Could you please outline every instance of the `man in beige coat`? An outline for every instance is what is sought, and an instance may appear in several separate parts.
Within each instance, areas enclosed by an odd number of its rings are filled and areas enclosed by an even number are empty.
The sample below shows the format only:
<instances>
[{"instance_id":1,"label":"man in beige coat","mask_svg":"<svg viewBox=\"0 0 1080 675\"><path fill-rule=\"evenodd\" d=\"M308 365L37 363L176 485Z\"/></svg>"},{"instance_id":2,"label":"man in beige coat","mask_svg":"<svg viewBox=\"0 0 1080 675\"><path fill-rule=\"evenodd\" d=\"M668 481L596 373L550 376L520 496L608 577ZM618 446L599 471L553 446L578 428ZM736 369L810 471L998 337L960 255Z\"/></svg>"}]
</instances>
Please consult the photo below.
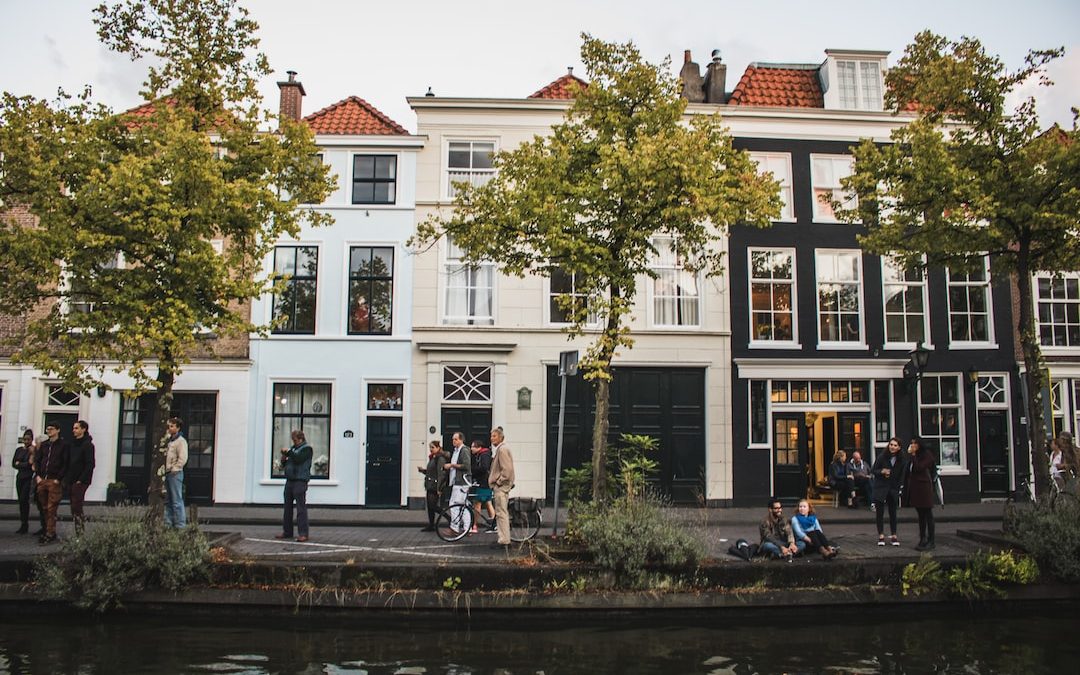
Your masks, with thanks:
<instances>
[{"instance_id":1,"label":"man in beige coat","mask_svg":"<svg viewBox=\"0 0 1080 675\"><path fill-rule=\"evenodd\" d=\"M511 545L508 507L509 493L514 486L515 478L513 459L510 449L505 443L504 433L502 427L497 427L491 430L490 436L493 458L488 479L489 485L493 492L493 500L497 527L498 539L494 547L506 547Z\"/></svg>"}]
</instances>

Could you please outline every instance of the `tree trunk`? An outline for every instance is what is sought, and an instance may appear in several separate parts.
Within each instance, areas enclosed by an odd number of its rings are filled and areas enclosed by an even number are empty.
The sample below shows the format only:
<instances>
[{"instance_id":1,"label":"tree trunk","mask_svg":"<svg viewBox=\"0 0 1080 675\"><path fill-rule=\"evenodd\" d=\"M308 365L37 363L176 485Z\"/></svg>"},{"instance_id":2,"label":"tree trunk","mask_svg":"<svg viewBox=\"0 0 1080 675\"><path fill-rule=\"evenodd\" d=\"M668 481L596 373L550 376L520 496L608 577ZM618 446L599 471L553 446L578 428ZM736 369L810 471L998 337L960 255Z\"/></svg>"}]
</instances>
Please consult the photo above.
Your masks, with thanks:
<instances>
[{"instance_id":1,"label":"tree trunk","mask_svg":"<svg viewBox=\"0 0 1080 675\"><path fill-rule=\"evenodd\" d=\"M606 447L609 424L610 380L602 376L595 379L595 418L594 416L592 465L593 473L593 491L592 496L594 503L600 503L607 499ZM610 377L610 366L608 372Z\"/></svg>"},{"instance_id":2,"label":"tree trunk","mask_svg":"<svg viewBox=\"0 0 1080 675\"><path fill-rule=\"evenodd\" d=\"M162 512L163 506L165 463L168 439L166 424L171 414L173 398L173 388L175 377L174 372L160 367L156 379L161 383L156 392L157 398L153 413L152 430L157 442L151 461L150 479L148 489L148 505L152 513L160 517Z\"/></svg>"},{"instance_id":3,"label":"tree trunk","mask_svg":"<svg viewBox=\"0 0 1080 675\"><path fill-rule=\"evenodd\" d=\"M1028 257L1029 248L1022 243L1018 252L1017 283L1019 295L1019 333L1025 369L1024 377L1027 390L1027 430L1037 498L1045 496L1050 489L1049 457L1046 451L1047 442L1042 397L1043 387L1050 385L1044 376L1043 361L1039 341L1035 331L1031 273Z\"/></svg>"}]
</instances>

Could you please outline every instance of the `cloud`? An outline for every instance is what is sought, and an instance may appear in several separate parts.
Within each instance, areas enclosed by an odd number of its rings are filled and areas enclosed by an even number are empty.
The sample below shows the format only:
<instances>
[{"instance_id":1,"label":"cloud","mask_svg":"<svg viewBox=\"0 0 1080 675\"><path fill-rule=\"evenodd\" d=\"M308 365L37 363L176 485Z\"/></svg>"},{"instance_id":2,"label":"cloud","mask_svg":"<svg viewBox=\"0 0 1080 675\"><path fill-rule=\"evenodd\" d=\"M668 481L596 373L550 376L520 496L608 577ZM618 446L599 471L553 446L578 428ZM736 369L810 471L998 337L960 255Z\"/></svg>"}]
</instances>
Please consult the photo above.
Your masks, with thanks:
<instances>
[{"instance_id":1,"label":"cloud","mask_svg":"<svg viewBox=\"0 0 1080 675\"><path fill-rule=\"evenodd\" d=\"M45 35L44 38L49 61L56 70L62 72L68 68L55 38L50 35Z\"/></svg>"},{"instance_id":2,"label":"cloud","mask_svg":"<svg viewBox=\"0 0 1080 675\"><path fill-rule=\"evenodd\" d=\"M1006 102L1013 107L1030 96L1036 100L1036 110L1039 116L1041 126L1048 127L1055 123L1071 129L1073 117L1071 107L1080 105L1077 93L1080 89L1080 45L1074 45L1066 48L1065 56L1050 63L1046 69L1046 76L1053 82L1053 86L1042 86L1036 78L1030 79L1015 90Z\"/></svg>"}]
</instances>

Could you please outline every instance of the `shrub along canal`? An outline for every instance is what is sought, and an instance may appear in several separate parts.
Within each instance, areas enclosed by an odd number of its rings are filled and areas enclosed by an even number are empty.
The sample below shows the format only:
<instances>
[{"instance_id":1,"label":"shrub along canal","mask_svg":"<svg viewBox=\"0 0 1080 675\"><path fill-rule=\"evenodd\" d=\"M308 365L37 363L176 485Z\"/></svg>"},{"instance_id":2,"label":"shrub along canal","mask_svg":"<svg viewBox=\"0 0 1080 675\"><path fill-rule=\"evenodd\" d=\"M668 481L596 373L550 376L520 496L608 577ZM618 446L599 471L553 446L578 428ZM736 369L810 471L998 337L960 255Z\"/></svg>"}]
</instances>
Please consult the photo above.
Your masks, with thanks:
<instances>
[{"instance_id":1,"label":"shrub along canal","mask_svg":"<svg viewBox=\"0 0 1080 675\"><path fill-rule=\"evenodd\" d=\"M22 616L9 604L4 609L4 629L0 634L0 673L367 673L371 674L574 673L837 673L1057 673L1075 671L1080 645L1061 630L1075 619L1068 606L1025 607L1002 604L950 609L935 605L854 609L793 609L738 618L736 614L687 616L658 613L613 616L592 621L565 615L482 614L428 615L358 619L309 613L280 613L273 617L170 615L166 607L159 616L79 613Z\"/></svg>"}]
</instances>

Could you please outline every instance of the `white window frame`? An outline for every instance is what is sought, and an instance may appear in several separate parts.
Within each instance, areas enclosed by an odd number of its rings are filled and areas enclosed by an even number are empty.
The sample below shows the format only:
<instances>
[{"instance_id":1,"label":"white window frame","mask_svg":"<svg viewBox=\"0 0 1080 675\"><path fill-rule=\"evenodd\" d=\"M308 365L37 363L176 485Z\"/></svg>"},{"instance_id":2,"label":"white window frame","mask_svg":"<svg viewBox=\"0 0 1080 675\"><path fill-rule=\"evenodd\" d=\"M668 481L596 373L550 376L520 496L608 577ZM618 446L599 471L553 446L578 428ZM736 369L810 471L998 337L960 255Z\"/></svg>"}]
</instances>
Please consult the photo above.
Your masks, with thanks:
<instances>
[{"instance_id":1,"label":"white window frame","mask_svg":"<svg viewBox=\"0 0 1080 675\"><path fill-rule=\"evenodd\" d=\"M763 247L749 247L747 251L747 275L748 311L747 322L749 334L749 344L751 348L794 348L799 346L798 321L797 268L797 260L796 249L779 247L775 248ZM790 286L792 335L790 340L761 339L754 335L754 318L753 287L755 283L786 284ZM755 253L783 253L791 255L791 277L790 282L774 279L763 279L759 280L754 277L754 271L753 258ZM771 315L775 316L775 310L770 309Z\"/></svg>"},{"instance_id":2,"label":"white window frame","mask_svg":"<svg viewBox=\"0 0 1080 675\"><path fill-rule=\"evenodd\" d=\"M61 298L59 309L62 315L69 315L75 313L84 313L88 314L94 311L94 302L77 301L72 299L72 282L65 265L61 273L59 287ZM112 261L108 261L101 269L124 269L126 264L123 252L117 251ZM112 263L111 268L108 263Z\"/></svg>"},{"instance_id":3,"label":"white window frame","mask_svg":"<svg viewBox=\"0 0 1080 675\"><path fill-rule=\"evenodd\" d=\"M339 486L338 472L343 458L334 459L336 453L334 420L339 413L338 388L336 379L321 379L283 376L268 378L266 398L267 412L264 443L269 452L263 451L264 460L263 477L260 481L260 485L284 485L285 477L274 477L274 458L279 454L280 448L273 448L274 432L275 407L274 393L276 384L291 385L326 385L330 387L329 401L330 408L326 454L329 465L329 472L326 477L313 478L308 487L321 486ZM313 448L313 465L319 451Z\"/></svg>"},{"instance_id":4,"label":"white window frame","mask_svg":"<svg viewBox=\"0 0 1080 675\"><path fill-rule=\"evenodd\" d=\"M653 237L652 243L657 252L651 256L650 267L659 277L651 278L648 287L648 306L649 324L654 328L669 330L697 330L701 329L704 313L704 306L702 276L700 272L693 273L692 279L696 295L684 295L682 291L687 286L683 282L692 274L685 269L682 256L674 253L674 264L661 264L660 259L661 242L669 241L670 250L673 254L677 247L678 234L666 234ZM696 323L661 323L656 308L657 302L669 300L675 302L677 307L681 301L696 298ZM660 278L665 272L674 274L675 295L662 295L658 293L657 285L662 282Z\"/></svg>"},{"instance_id":5,"label":"white window frame","mask_svg":"<svg viewBox=\"0 0 1080 675\"><path fill-rule=\"evenodd\" d=\"M475 169L471 167L466 168L449 166L451 144L470 143L470 165L471 163L472 145L479 143L490 143L492 147L492 156L500 151L498 137L471 136L444 138L441 187L442 199L453 200L457 194L452 185L453 182L468 182L474 185L487 184L498 172L494 169ZM462 175L453 176L454 172Z\"/></svg>"},{"instance_id":6,"label":"white window frame","mask_svg":"<svg viewBox=\"0 0 1080 675\"><path fill-rule=\"evenodd\" d=\"M290 339L305 338L309 339L320 334L321 321L320 314L322 303L320 297L321 289L325 289L323 276L325 265L324 252L320 242L304 241L278 241L269 253L267 264L272 284L276 275L275 256L277 248L315 248L317 253L317 264L315 278L315 304L314 315L315 323L313 332L309 333L283 332L271 331L269 335L270 339ZM265 315L265 321L270 324L274 319L274 310L276 293L267 292L265 296L268 300Z\"/></svg>"},{"instance_id":7,"label":"white window frame","mask_svg":"<svg viewBox=\"0 0 1080 675\"><path fill-rule=\"evenodd\" d=\"M343 281L343 290L341 300L342 313L341 318L341 334L347 338L367 340L391 338L400 332L396 322L399 311L397 300L399 278L398 273L401 258L401 254L395 242L345 241L343 245L343 255L344 259L341 273ZM351 265L352 251L356 248L388 248L392 250L393 270L391 277L390 316L391 331L387 333L372 333L350 332L351 323L350 319L351 281Z\"/></svg>"},{"instance_id":8,"label":"white window frame","mask_svg":"<svg viewBox=\"0 0 1080 675\"><path fill-rule=\"evenodd\" d=\"M1063 280L1067 284L1071 279L1080 288L1080 273L1074 272L1062 272L1057 274L1040 273L1033 276L1032 290L1035 313L1036 330L1043 353L1058 354L1073 354L1080 353L1080 343L1073 345L1048 345L1043 342L1041 332L1043 324L1040 318L1040 304L1046 303L1051 305L1051 312L1054 304L1064 304L1067 312L1070 305L1075 304L1077 308L1076 312L1080 313L1080 299L1063 298L1052 298L1044 299L1040 298L1039 281L1048 280L1051 284L1056 280ZM1068 326L1069 322L1067 318L1065 322L1050 322L1051 326L1063 325Z\"/></svg>"},{"instance_id":9,"label":"white window frame","mask_svg":"<svg viewBox=\"0 0 1080 675\"><path fill-rule=\"evenodd\" d=\"M952 272L946 265L946 296L948 311L948 327L949 347L955 349L974 349L997 348L994 327L993 297L992 282L988 256L982 256L982 263L985 276L985 280L980 282L965 281L953 281ZM952 318L954 314L952 299L952 291L954 287L969 289L967 294L970 301L970 289L979 288L984 288L985 296L987 331L987 340L954 340L952 332ZM972 315L969 309L965 314L970 322Z\"/></svg>"},{"instance_id":10,"label":"white window frame","mask_svg":"<svg viewBox=\"0 0 1080 675\"><path fill-rule=\"evenodd\" d=\"M920 342L931 349L929 317L929 299L926 267L921 268L922 280L917 282L905 280L887 280L887 271L891 267L900 271L900 267L896 259L889 256L881 256L882 287L882 312L884 347L888 349L912 349ZM889 339L888 320L889 316L903 316L905 320L905 336L907 332L906 325L906 318L914 315L905 311L899 314L890 314L887 306L889 297L888 292L888 287L901 287L906 291L916 287L921 288L921 293L923 310L922 315L923 336L922 340L906 341L894 341ZM925 256L921 260L925 265Z\"/></svg>"},{"instance_id":11,"label":"white window frame","mask_svg":"<svg viewBox=\"0 0 1080 675\"><path fill-rule=\"evenodd\" d=\"M823 223L832 223L841 222L835 216L831 208L819 200L819 190L824 194L826 190L830 198L840 200L849 208L855 208L858 204L857 196L843 191L839 180L852 174L854 166L854 156L847 154L810 154L811 192L813 204L813 221Z\"/></svg>"},{"instance_id":12,"label":"white window frame","mask_svg":"<svg viewBox=\"0 0 1080 675\"><path fill-rule=\"evenodd\" d=\"M863 283L864 275L861 249L815 249L814 253L815 273L815 308L818 344L819 348L830 349L866 349L865 302ZM857 285L859 340L826 340L822 334L821 288L823 284ZM837 256L842 254L854 255L857 262L857 278L854 282L831 277L822 279L821 255ZM843 313L838 310L836 314L838 320ZM835 261L830 275L837 269ZM839 260L834 257L833 261Z\"/></svg>"},{"instance_id":13,"label":"white window frame","mask_svg":"<svg viewBox=\"0 0 1080 675\"><path fill-rule=\"evenodd\" d=\"M882 64L877 60L838 58L835 62L838 107L842 109L879 111L883 110L883 71ZM853 82L846 82L841 71L848 67L852 68ZM872 68L877 72L872 73L866 72ZM846 85L852 86L852 90L848 90Z\"/></svg>"},{"instance_id":14,"label":"white window frame","mask_svg":"<svg viewBox=\"0 0 1080 675\"><path fill-rule=\"evenodd\" d=\"M749 151L749 155L751 160L758 164L759 173L771 172L773 176L780 184L780 195L783 204L777 222L796 222L794 211L794 199L792 183L792 165L790 153Z\"/></svg>"},{"instance_id":15,"label":"white window frame","mask_svg":"<svg viewBox=\"0 0 1080 675\"><path fill-rule=\"evenodd\" d=\"M921 378L917 393L918 418L917 423L917 435L922 438L933 441L935 446L939 468L942 474L961 475L967 475L969 471L966 449L965 394L964 383L968 380L965 373L945 372L925 375ZM960 464L947 466L942 463L942 438L953 439L954 435L946 436L938 434L928 434L922 427L922 413L924 408L955 409L957 413L957 432L955 436L957 441ZM941 380L948 378L956 379L958 402L947 404L938 403L923 405L922 383L929 379L937 379L939 388Z\"/></svg>"},{"instance_id":16,"label":"white window frame","mask_svg":"<svg viewBox=\"0 0 1080 675\"><path fill-rule=\"evenodd\" d=\"M557 321L552 318L552 310L557 296L568 294L554 292L551 287L551 275L544 276L545 321L548 326L563 327L571 325L571 323ZM572 272L568 274L571 278L572 290L569 295L583 299L591 303L595 301L596 296L589 296L577 290L577 273ZM599 318L596 312L591 308L584 326L588 328L594 328L599 326Z\"/></svg>"},{"instance_id":17,"label":"white window frame","mask_svg":"<svg viewBox=\"0 0 1080 675\"><path fill-rule=\"evenodd\" d=\"M442 279L440 296L442 305L441 318L443 325L464 326L494 326L497 303L497 271L495 263L491 261L484 261L469 265L462 263L458 257L450 257L456 247L448 236L442 244L441 280ZM490 275L490 315L475 314L468 310L470 288L474 293L484 287L477 285L454 286L455 289L466 293L466 314L451 316L449 312L452 275L465 273L472 274L483 272Z\"/></svg>"}]
</instances>

